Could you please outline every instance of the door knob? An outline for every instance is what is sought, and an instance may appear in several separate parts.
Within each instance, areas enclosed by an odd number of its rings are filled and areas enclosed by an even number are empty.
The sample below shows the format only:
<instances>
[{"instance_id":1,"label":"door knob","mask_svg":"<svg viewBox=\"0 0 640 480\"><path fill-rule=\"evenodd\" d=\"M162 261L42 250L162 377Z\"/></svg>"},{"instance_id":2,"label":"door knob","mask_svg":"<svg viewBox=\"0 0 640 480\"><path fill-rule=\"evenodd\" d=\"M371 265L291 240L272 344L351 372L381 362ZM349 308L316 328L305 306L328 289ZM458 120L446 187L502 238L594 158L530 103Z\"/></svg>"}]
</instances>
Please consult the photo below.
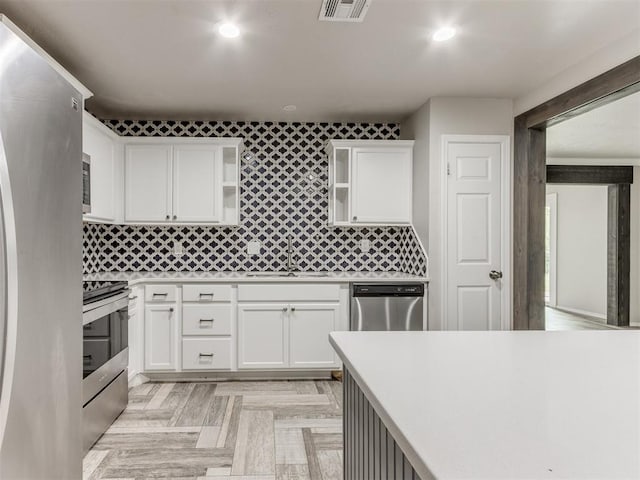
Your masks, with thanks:
<instances>
[{"instance_id":1,"label":"door knob","mask_svg":"<svg viewBox=\"0 0 640 480\"><path fill-rule=\"evenodd\" d=\"M495 280L501 279L503 277L503 273L501 271L491 270L489 274L490 279Z\"/></svg>"}]
</instances>

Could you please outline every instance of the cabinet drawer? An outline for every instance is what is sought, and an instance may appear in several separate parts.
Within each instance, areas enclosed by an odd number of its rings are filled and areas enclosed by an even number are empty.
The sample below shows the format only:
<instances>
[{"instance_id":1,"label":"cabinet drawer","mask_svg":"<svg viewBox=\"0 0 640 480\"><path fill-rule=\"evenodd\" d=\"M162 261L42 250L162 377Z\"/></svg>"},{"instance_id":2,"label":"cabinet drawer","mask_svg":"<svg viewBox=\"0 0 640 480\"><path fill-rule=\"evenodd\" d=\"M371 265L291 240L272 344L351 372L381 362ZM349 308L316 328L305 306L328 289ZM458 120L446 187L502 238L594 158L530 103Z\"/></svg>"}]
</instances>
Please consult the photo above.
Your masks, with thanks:
<instances>
[{"instance_id":1,"label":"cabinet drawer","mask_svg":"<svg viewBox=\"0 0 640 480\"><path fill-rule=\"evenodd\" d=\"M183 301L188 302L204 302L231 301L231 285L199 284L194 285L183 285Z\"/></svg>"},{"instance_id":2,"label":"cabinet drawer","mask_svg":"<svg viewBox=\"0 0 640 480\"><path fill-rule=\"evenodd\" d=\"M258 301L262 302L267 301L291 302L302 301L338 301L340 288L339 284L250 284L244 285L238 285L238 301Z\"/></svg>"},{"instance_id":3,"label":"cabinet drawer","mask_svg":"<svg viewBox=\"0 0 640 480\"><path fill-rule=\"evenodd\" d=\"M226 304L217 305L213 304L202 305L196 304L184 304L182 317L183 327L182 331L183 335L231 335L231 306Z\"/></svg>"},{"instance_id":4,"label":"cabinet drawer","mask_svg":"<svg viewBox=\"0 0 640 480\"><path fill-rule=\"evenodd\" d=\"M187 338L182 340L182 366L183 370L227 370L231 368L231 338Z\"/></svg>"},{"instance_id":5,"label":"cabinet drawer","mask_svg":"<svg viewBox=\"0 0 640 480\"><path fill-rule=\"evenodd\" d=\"M145 302L175 302L176 298L176 287L173 285L149 285L145 287Z\"/></svg>"}]
</instances>

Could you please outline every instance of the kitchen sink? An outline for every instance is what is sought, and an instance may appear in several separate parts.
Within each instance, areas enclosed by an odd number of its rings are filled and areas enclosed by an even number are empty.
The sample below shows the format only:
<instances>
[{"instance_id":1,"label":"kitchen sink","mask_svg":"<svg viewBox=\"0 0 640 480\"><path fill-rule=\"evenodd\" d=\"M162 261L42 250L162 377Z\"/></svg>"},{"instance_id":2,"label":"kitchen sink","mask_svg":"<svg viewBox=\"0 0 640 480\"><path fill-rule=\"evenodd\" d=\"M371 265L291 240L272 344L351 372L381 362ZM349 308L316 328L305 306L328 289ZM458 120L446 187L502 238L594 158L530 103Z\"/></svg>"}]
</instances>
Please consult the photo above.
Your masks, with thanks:
<instances>
[{"instance_id":1,"label":"kitchen sink","mask_svg":"<svg viewBox=\"0 0 640 480\"><path fill-rule=\"evenodd\" d=\"M246 274L249 277L291 277L295 276L294 274L290 274L287 272L250 272Z\"/></svg>"},{"instance_id":2,"label":"kitchen sink","mask_svg":"<svg viewBox=\"0 0 640 480\"><path fill-rule=\"evenodd\" d=\"M294 272L295 277L328 277L330 273L326 272Z\"/></svg>"},{"instance_id":3,"label":"kitchen sink","mask_svg":"<svg viewBox=\"0 0 640 480\"><path fill-rule=\"evenodd\" d=\"M290 273L282 271L280 272L248 272L247 275L249 277L294 277L292 278L298 277L302 278L309 277L328 277L330 273L326 272L292 272Z\"/></svg>"}]
</instances>

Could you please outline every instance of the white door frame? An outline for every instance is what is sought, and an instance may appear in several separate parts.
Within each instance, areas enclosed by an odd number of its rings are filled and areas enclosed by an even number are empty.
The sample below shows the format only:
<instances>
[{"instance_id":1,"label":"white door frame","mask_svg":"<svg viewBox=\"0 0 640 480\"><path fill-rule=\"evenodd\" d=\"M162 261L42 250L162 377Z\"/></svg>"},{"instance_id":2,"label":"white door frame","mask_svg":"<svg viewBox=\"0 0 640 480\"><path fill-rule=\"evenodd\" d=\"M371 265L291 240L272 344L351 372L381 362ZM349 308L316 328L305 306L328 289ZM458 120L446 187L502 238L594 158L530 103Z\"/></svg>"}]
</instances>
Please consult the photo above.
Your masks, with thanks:
<instances>
[{"instance_id":1,"label":"white door frame","mask_svg":"<svg viewBox=\"0 0 640 480\"><path fill-rule=\"evenodd\" d=\"M553 307L557 307L557 224L557 192L546 193L546 204L548 204L550 208L550 242L549 291L549 301L546 305Z\"/></svg>"},{"instance_id":2,"label":"white door frame","mask_svg":"<svg viewBox=\"0 0 640 480\"><path fill-rule=\"evenodd\" d=\"M441 291L442 324L444 330L448 330L448 304L447 300L448 292L448 218L448 164L449 143L499 143L501 150L501 228L502 236L501 240L502 272L501 321L501 330L511 330L513 323L511 312L512 308L512 271L511 273L513 234L511 223L511 219L513 192L513 183L510 150L510 135L456 135L446 134L441 136L441 190L442 194L441 221L442 260Z\"/></svg>"}]
</instances>

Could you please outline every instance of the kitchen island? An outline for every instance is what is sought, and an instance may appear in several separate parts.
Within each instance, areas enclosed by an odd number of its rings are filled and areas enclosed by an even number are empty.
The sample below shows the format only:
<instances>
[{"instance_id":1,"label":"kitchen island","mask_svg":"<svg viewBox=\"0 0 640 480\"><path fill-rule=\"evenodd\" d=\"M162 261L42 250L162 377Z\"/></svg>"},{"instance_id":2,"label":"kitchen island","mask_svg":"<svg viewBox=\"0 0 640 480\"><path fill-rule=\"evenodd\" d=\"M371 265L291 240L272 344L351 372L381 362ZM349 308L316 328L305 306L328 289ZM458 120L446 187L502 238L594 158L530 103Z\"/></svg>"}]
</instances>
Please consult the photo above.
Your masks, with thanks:
<instances>
[{"instance_id":1,"label":"kitchen island","mask_svg":"<svg viewBox=\"0 0 640 480\"><path fill-rule=\"evenodd\" d=\"M345 480L376 479L483 478L487 479L548 478L640 478L640 331L585 331L531 332L334 332L329 339L344 364Z\"/></svg>"}]
</instances>

